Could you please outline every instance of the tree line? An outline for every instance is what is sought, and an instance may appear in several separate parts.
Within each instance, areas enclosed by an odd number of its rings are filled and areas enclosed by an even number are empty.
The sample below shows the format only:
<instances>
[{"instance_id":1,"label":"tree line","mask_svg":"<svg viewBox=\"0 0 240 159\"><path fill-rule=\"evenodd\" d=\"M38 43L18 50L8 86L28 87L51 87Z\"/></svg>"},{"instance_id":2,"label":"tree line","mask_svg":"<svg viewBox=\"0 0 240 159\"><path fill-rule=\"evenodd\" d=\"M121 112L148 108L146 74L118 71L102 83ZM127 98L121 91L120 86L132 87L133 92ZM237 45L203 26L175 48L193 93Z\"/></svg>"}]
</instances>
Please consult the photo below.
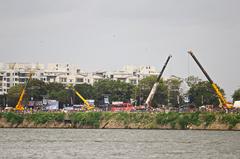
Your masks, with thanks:
<instances>
[{"instance_id":1,"label":"tree line","mask_svg":"<svg viewBox=\"0 0 240 159\"><path fill-rule=\"evenodd\" d=\"M197 77L191 76L183 80L177 77L165 80L161 79L157 88L157 90L153 99L152 104L153 107L157 107L162 105L166 105L178 107L179 106L188 103L198 106L205 105L219 105L219 101L217 96L208 81L203 81ZM157 78L157 76L149 76L141 80L140 80L138 85L134 85L132 84L119 81L115 81L107 79L100 80L96 82L92 85L86 84L78 84L73 87L86 99L94 99L96 105L102 105L103 97L107 95L110 102L115 101L131 102L135 105L143 105L148 96L151 89ZM34 79L29 82L27 87L26 92L24 99L25 104L31 100L40 100L47 99L58 100L62 104L82 104L83 102L78 98L73 90L66 88L66 85L59 83L46 83L39 80ZM17 85L10 88L7 95L1 95L0 100L0 104L3 105L3 100L10 106L15 106L18 100L20 94L23 89L24 85ZM234 92L233 96L233 100L240 100L240 88ZM182 85L185 81L188 91L184 92L182 89ZM224 90L220 88L220 90L224 95Z\"/></svg>"}]
</instances>

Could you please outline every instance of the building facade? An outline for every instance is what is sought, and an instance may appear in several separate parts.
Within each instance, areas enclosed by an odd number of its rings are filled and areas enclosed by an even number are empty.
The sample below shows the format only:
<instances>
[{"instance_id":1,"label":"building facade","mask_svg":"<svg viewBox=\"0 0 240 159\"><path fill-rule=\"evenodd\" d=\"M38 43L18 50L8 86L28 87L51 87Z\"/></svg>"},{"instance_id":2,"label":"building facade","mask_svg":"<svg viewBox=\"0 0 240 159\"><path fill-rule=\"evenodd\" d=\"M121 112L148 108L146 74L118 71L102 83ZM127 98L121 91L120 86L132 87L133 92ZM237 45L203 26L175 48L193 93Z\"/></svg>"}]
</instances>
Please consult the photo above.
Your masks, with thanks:
<instances>
[{"instance_id":1,"label":"building facade","mask_svg":"<svg viewBox=\"0 0 240 159\"><path fill-rule=\"evenodd\" d=\"M49 64L46 66L42 64L15 63L0 63L0 95L7 94L8 90L13 86L20 84L24 84L28 79L31 72L32 74L32 79L37 79L46 82L46 83L51 82L55 82L64 84L68 85L69 83L73 85L86 83L92 85L99 80L104 79L118 80L136 85L138 84L140 80L148 76L153 75L158 75L159 73L155 67L149 66L139 66L141 67L133 66L128 66L130 65L125 66L120 70L110 72L106 71L99 72L86 72L82 71L78 65L66 64L61 64L57 63Z\"/></svg>"}]
</instances>

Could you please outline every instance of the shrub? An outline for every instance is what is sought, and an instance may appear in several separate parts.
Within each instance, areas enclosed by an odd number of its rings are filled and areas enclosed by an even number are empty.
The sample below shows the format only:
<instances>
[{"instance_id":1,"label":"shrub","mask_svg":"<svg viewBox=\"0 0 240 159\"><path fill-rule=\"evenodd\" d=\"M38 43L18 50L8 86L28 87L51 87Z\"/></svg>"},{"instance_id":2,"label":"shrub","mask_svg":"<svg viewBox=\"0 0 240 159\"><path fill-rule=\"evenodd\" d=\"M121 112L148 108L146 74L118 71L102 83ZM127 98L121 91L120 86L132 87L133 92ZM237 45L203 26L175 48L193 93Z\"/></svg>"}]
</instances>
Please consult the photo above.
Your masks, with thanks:
<instances>
[{"instance_id":1,"label":"shrub","mask_svg":"<svg viewBox=\"0 0 240 159\"><path fill-rule=\"evenodd\" d=\"M70 119L74 124L78 124L82 126L92 126L94 128L98 128L100 124L101 113L99 112L77 112L79 113L74 113L70 115Z\"/></svg>"},{"instance_id":2,"label":"shrub","mask_svg":"<svg viewBox=\"0 0 240 159\"><path fill-rule=\"evenodd\" d=\"M158 113L156 116L156 120L157 124L164 125L170 124L172 128L175 128L177 121L177 120L179 116L179 114L177 113L172 112L168 113Z\"/></svg>"},{"instance_id":3,"label":"shrub","mask_svg":"<svg viewBox=\"0 0 240 159\"><path fill-rule=\"evenodd\" d=\"M188 122L194 125L198 126L202 123L201 122L199 118L199 116L200 112L193 112L195 113L190 113L189 118L190 121Z\"/></svg>"},{"instance_id":4,"label":"shrub","mask_svg":"<svg viewBox=\"0 0 240 159\"><path fill-rule=\"evenodd\" d=\"M183 114L179 116L178 120L178 124L179 124L181 129L186 129L188 124L190 123L190 119L188 115L187 114Z\"/></svg>"},{"instance_id":5,"label":"shrub","mask_svg":"<svg viewBox=\"0 0 240 159\"><path fill-rule=\"evenodd\" d=\"M27 119L28 121L32 121L37 124L44 124L51 121L57 121L59 122L64 121L64 114L62 113L58 113L42 112L38 112L40 113L29 114L27 115Z\"/></svg>"},{"instance_id":6,"label":"shrub","mask_svg":"<svg viewBox=\"0 0 240 159\"><path fill-rule=\"evenodd\" d=\"M215 120L216 122L216 117L214 113L203 113L202 115L202 119L205 124L204 125L204 126L208 126L214 122Z\"/></svg>"},{"instance_id":7,"label":"shrub","mask_svg":"<svg viewBox=\"0 0 240 159\"><path fill-rule=\"evenodd\" d=\"M229 125L229 129L231 129L236 126L237 123L240 123L240 115L238 114L224 114L221 119L221 122L225 123Z\"/></svg>"},{"instance_id":8,"label":"shrub","mask_svg":"<svg viewBox=\"0 0 240 159\"><path fill-rule=\"evenodd\" d=\"M7 113L2 113L2 115L7 121L8 122L12 122L10 123L17 124L22 123L24 118L23 117L21 114L19 114L11 112L5 112Z\"/></svg>"},{"instance_id":9,"label":"shrub","mask_svg":"<svg viewBox=\"0 0 240 159\"><path fill-rule=\"evenodd\" d=\"M129 113L125 112L120 112L116 113L116 119L115 117L116 121L122 121L125 123L123 124L128 124L129 122L129 115L130 117Z\"/></svg>"}]
</instances>

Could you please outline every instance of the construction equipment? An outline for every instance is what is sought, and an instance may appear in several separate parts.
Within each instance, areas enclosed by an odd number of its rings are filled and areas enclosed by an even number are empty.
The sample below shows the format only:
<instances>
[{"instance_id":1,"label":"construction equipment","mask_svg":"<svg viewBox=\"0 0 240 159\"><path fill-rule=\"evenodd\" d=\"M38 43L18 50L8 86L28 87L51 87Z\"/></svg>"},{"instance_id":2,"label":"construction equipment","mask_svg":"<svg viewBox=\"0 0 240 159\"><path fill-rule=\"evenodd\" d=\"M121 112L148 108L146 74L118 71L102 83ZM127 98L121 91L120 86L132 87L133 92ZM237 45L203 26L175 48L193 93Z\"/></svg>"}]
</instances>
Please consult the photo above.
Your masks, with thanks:
<instances>
[{"instance_id":1,"label":"construction equipment","mask_svg":"<svg viewBox=\"0 0 240 159\"><path fill-rule=\"evenodd\" d=\"M93 110L95 107L89 104L87 100L76 90L73 86L69 85L68 88L72 89L79 98L84 102L85 106L85 107L82 108L88 110Z\"/></svg>"},{"instance_id":2,"label":"construction equipment","mask_svg":"<svg viewBox=\"0 0 240 159\"><path fill-rule=\"evenodd\" d=\"M33 74L34 73L30 71L28 80L27 81L25 84L25 85L21 93L17 104L15 108L15 109L19 111L23 111L24 109L24 107L22 103L24 95L25 95L26 89L28 85L30 80L31 80Z\"/></svg>"},{"instance_id":3,"label":"construction equipment","mask_svg":"<svg viewBox=\"0 0 240 159\"><path fill-rule=\"evenodd\" d=\"M192 51L188 51L188 52L192 57L199 67L210 83L213 88L219 99L220 103L224 109L229 109L233 108L233 105L232 104L227 102L225 98L220 91L217 86L213 81L208 74L204 69L198 60L195 56Z\"/></svg>"},{"instance_id":4,"label":"construction equipment","mask_svg":"<svg viewBox=\"0 0 240 159\"><path fill-rule=\"evenodd\" d=\"M170 55L169 55L160 73L150 92L146 101L145 104L147 107L148 108L152 107L151 106L151 103L157 88L159 84L160 79L169 61L172 56Z\"/></svg>"}]
</instances>

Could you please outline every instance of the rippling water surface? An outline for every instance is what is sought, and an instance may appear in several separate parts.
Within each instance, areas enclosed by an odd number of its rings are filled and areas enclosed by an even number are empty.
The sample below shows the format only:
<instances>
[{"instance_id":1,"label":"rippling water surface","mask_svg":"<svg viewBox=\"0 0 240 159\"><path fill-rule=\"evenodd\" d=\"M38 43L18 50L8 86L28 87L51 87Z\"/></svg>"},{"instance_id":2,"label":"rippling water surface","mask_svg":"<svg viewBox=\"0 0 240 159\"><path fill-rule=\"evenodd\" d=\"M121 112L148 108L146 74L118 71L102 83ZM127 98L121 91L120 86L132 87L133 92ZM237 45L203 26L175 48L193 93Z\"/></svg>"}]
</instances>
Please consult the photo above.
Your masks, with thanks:
<instances>
[{"instance_id":1,"label":"rippling water surface","mask_svg":"<svg viewBox=\"0 0 240 159\"><path fill-rule=\"evenodd\" d=\"M126 158L133 159L174 158L178 159L187 158L191 159L196 158L208 159L217 158L240 159L240 131L213 131L169 130L153 130L101 129L0 129L0 158L24 158L41 158L45 159L52 158L60 159L75 158L105 159L108 158L119 159Z\"/></svg>"}]
</instances>

